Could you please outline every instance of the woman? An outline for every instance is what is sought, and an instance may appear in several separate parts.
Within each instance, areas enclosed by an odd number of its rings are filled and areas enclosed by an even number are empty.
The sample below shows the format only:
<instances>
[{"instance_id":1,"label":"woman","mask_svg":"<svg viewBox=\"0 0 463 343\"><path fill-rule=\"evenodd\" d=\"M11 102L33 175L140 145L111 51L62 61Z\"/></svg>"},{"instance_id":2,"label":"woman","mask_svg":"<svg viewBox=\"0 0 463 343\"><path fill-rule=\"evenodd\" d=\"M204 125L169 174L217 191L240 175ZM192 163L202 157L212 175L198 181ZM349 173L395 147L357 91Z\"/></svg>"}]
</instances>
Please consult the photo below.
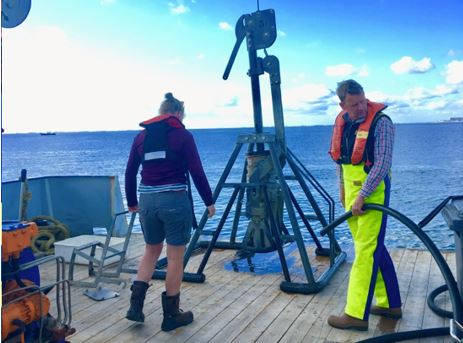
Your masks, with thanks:
<instances>
[{"instance_id":1,"label":"woman","mask_svg":"<svg viewBox=\"0 0 463 343\"><path fill-rule=\"evenodd\" d=\"M132 293L126 319L144 323L143 305L146 293L165 240L167 244L167 273L165 283L166 291L162 293L162 304L164 316L162 324L162 331L169 331L192 322L194 317L191 311L183 312L179 307L181 282L183 277L183 258L186 244L190 241L192 221L192 208L187 192L187 172L189 172L200 195L208 210L209 218L215 214L215 208L210 187L202 166L193 136L182 123L184 116L184 106L182 102L173 97L172 93L167 93L157 116L139 124L144 128L134 139L127 164L125 176L125 188L128 208L130 212L139 212L140 221L146 244L144 254L141 258L136 279L131 287ZM138 204L136 191L137 185L137 174L141 164L141 180L138 190L141 199Z\"/></svg>"}]
</instances>

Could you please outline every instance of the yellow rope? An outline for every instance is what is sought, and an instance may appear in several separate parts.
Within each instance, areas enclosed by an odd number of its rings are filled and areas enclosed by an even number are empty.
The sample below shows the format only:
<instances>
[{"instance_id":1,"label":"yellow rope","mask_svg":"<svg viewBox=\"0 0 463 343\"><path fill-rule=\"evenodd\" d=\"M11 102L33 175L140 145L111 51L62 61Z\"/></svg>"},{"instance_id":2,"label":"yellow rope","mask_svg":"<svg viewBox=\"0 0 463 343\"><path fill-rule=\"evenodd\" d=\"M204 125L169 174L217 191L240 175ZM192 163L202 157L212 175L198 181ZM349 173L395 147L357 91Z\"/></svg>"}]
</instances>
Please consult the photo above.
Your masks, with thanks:
<instances>
[{"instance_id":1,"label":"yellow rope","mask_svg":"<svg viewBox=\"0 0 463 343\"><path fill-rule=\"evenodd\" d=\"M35 216L29 220L34 222L43 221L47 221L49 225L42 226L38 226L39 230L39 234L32 238L32 249L35 253L54 254L54 242L66 239L70 237L70 231L68 227L64 224L52 217L48 216Z\"/></svg>"}]
</instances>

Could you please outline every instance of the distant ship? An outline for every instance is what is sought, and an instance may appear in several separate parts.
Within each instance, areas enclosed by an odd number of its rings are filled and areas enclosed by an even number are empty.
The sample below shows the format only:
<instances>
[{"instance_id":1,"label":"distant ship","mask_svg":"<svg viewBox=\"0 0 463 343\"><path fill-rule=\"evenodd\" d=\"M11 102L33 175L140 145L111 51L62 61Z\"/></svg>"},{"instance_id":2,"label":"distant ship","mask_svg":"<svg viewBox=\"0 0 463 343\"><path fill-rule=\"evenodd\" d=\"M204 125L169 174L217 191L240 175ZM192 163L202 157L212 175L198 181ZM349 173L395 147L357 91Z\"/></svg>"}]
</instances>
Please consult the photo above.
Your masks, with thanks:
<instances>
[{"instance_id":1,"label":"distant ship","mask_svg":"<svg viewBox=\"0 0 463 343\"><path fill-rule=\"evenodd\" d=\"M450 119L446 120L443 121L446 123L463 123L463 117L451 117Z\"/></svg>"},{"instance_id":2,"label":"distant ship","mask_svg":"<svg viewBox=\"0 0 463 343\"><path fill-rule=\"evenodd\" d=\"M56 133L54 132L50 132L50 131L48 132L42 132L39 134L43 136L56 135Z\"/></svg>"}]
</instances>

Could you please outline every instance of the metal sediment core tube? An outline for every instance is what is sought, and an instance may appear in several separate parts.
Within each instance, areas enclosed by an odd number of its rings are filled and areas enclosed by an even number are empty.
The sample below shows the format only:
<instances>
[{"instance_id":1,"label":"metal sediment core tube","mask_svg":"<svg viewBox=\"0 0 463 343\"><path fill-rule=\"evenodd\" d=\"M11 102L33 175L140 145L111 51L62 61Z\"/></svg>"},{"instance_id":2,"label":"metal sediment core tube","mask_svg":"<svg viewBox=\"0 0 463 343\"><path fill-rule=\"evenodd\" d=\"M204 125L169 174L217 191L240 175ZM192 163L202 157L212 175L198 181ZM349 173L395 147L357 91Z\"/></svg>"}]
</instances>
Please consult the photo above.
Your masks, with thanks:
<instances>
[{"instance_id":1,"label":"metal sediment core tube","mask_svg":"<svg viewBox=\"0 0 463 343\"><path fill-rule=\"evenodd\" d=\"M260 151L250 153L246 155L247 163L247 183L253 183L260 184L259 186L247 188L246 215L250 220L243 241L243 249L252 252L267 252L276 250L276 246L271 227L272 221L270 216L273 215L277 226L283 221L283 197L281 189L277 181L277 176L270 155L268 151ZM270 208L266 207L265 188L267 191L270 204Z\"/></svg>"}]
</instances>

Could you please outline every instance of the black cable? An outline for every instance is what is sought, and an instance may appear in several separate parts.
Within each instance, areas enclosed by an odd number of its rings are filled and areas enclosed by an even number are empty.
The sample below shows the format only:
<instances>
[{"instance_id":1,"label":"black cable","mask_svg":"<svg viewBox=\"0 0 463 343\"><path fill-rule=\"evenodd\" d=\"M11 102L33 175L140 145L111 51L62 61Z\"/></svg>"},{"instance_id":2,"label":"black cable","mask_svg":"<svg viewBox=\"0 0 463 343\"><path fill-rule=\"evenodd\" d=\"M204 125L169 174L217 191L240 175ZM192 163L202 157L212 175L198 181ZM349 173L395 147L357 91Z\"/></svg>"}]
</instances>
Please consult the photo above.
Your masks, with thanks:
<instances>
[{"instance_id":1,"label":"black cable","mask_svg":"<svg viewBox=\"0 0 463 343\"><path fill-rule=\"evenodd\" d=\"M448 286L445 284L438 287L431 292L429 294L427 298L427 303L429 308L436 314L442 317L449 318L453 318L453 313L454 312L445 310L439 307L435 304L435 298L442 293L446 291L448 291Z\"/></svg>"},{"instance_id":2,"label":"black cable","mask_svg":"<svg viewBox=\"0 0 463 343\"><path fill-rule=\"evenodd\" d=\"M433 337L448 335L450 330L449 327L438 327L440 328L435 328L418 330L402 332L393 333L371 338L364 340L356 342L358 343L379 343L396 342L418 338Z\"/></svg>"}]
</instances>

